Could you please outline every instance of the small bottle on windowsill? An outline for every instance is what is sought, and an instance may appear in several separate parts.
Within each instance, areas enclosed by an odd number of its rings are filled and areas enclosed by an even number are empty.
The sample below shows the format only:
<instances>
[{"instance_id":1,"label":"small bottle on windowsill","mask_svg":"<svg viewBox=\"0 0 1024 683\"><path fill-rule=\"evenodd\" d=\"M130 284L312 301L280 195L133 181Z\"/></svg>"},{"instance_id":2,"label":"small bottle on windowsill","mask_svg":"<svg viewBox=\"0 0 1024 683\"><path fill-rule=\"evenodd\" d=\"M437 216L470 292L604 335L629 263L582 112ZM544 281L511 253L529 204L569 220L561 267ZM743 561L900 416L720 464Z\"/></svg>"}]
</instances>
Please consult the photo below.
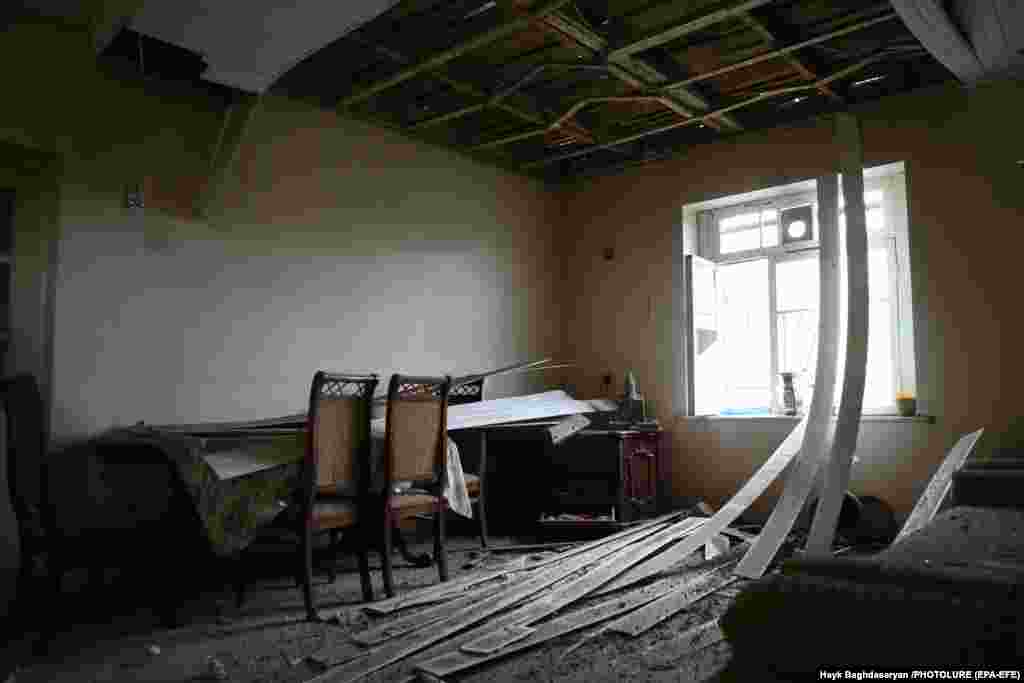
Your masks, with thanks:
<instances>
[{"instance_id":1,"label":"small bottle on windowsill","mask_svg":"<svg viewBox=\"0 0 1024 683\"><path fill-rule=\"evenodd\" d=\"M911 417L916 415L917 406L915 396L908 392L897 392L896 397L896 403L898 414L903 417Z\"/></svg>"}]
</instances>

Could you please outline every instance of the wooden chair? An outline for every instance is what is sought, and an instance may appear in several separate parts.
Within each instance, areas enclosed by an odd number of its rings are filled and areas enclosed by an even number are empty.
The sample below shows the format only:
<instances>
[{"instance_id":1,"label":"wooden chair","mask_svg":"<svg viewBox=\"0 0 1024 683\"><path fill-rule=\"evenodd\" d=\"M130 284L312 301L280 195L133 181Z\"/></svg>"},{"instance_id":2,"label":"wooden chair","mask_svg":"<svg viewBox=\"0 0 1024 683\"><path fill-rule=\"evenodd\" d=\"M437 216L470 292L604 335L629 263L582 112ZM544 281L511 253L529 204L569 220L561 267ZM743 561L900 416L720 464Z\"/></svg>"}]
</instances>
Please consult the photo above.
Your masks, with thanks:
<instances>
[{"instance_id":1,"label":"wooden chair","mask_svg":"<svg viewBox=\"0 0 1024 683\"><path fill-rule=\"evenodd\" d=\"M371 438L370 425L373 395L378 382L377 375L336 374L319 371L314 375L309 398L307 445L303 469L303 485L299 495L298 530L302 563L301 577L307 617L313 620L318 619L312 595L312 559L313 535L318 532L354 529L357 535L359 568L364 600L371 601L373 597L368 558L367 513L371 482Z\"/></svg>"},{"instance_id":2,"label":"wooden chair","mask_svg":"<svg viewBox=\"0 0 1024 683\"><path fill-rule=\"evenodd\" d=\"M444 544L446 502L442 494L446 482L447 462L447 408L451 377L417 377L394 374L389 382L384 453L384 488L381 493L382 539L381 551L383 580L386 594L391 598L394 594L391 556L393 528L401 521L429 511L434 514L434 560L437 564L440 581L448 579L447 560ZM412 488L404 492L397 492L397 482L412 482Z\"/></svg>"},{"instance_id":3,"label":"wooden chair","mask_svg":"<svg viewBox=\"0 0 1024 683\"><path fill-rule=\"evenodd\" d=\"M487 549L488 543L486 508L484 495L487 464L486 451L487 442L485 428L457 432L450 435L458 444L464 468L472 459L474 452L478 454L474 473L466 471L464 476L468 494L476 508L476 516L481 546ZM449 405L460 405L483 401L485 377L475 381L452 387L449 394Z\"/></svg>"}]
</instances>

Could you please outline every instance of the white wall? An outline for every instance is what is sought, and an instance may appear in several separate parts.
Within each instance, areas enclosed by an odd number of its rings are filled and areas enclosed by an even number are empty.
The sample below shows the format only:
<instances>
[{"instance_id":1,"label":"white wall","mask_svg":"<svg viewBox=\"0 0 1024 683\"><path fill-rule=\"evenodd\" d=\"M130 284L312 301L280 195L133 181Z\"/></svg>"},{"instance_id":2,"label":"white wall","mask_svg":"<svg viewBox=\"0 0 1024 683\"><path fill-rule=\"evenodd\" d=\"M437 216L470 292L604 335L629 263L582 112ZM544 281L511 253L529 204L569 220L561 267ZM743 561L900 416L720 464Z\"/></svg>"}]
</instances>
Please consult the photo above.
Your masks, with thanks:
<instances>
[{"instance_id":1,"label":"white wall","mask_svg":"<svg viewBox=\"0 0 1024 683\"><path fill-rule=\"evenodd\" d=\"M62 189L60 250L56 307L54 436L66 438L140 420L156 423L261 418L302 411L312 373L319 368L360 371L420 373L469 372L560 352L561 336L553 205L539 185L419 143L284 100L270 100L246 132L236 163L206 222L177 221L152 212L134 219L120 209L120 180L114 159L84 162L69 171ZM493 395L542 387L553 379L535 375L494 381L487 391ZM172 154L173 135L147 143Z\"/></svg>"}]
</instances>

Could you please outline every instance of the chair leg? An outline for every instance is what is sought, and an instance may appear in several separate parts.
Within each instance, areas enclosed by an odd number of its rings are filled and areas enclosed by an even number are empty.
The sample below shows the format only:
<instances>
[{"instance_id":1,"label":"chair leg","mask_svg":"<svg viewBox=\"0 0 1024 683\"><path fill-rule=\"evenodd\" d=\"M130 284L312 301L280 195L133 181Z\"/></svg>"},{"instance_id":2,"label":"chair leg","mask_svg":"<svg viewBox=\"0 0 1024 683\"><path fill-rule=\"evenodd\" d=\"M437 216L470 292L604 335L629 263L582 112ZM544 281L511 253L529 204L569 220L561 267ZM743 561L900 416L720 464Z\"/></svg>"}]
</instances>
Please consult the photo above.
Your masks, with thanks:
<instances>
[{"instance_id":1,"label":"chair leg","mask_svg":"<svg viewBox=\"0 0 1024 683\"><path fill-rule=\"evenodd\" d=\"M383 514L381 554L382 574L385 592L389 598L394 596L392 568L392 515L390 511L389 505L386 501Z\"/></svg>"},{"instance_id":2,"label":"chair leg","mask_svg":"<svg viewBox=\"0 0 1024 683\"><path fill-rule=\"evenodd\" d=\"M478 498L477 506L478 526L478 531L482 549L487 549L488 545L488 533L486 515L486 507L483 495Z\"/></svg>"},{"instance_id":3,"label":"chair leg","mask_svg":"<svg viewBox=\"0 0 1024 683\"><path fill-rule=\"evenodd\" d=\"M338 549L340 533L340 529L331 529L329 533L329 545L327 555L327 571L329 582L334 583L336 576L336 558Z\"/></svg>"},{"instance_id":4,"label":"chair leg","mask_svg":"<svg viewBox=\"0 0 1024 683\"><path fill-rule=\"evenodd\" d=\"M440 581L444 582L448 580L448 570L446 553L445 548L445 527L446 503L443 496L438 496L435 509L434 524L434 555L437 563Z\"/></svg>"},{"instance_id":5,"label":"chair leg","mask_svg":"<svg viewBox=\"0 0 1024 683\"><path fill-rule=\"evenodd\" d=\"M303 530L301 535L302 543L302 585L305 605L308 620L313 621L318 621L318 614L314 605L312 593L312 543L313 545L312 529L307 525Z\"/></svg>"},{"instance_id":6,"label":"chair leg","mask_svg":"<svg viewBox=\"0 0 1024 683\"><path fill-rule=\"evenodd\" d=\"M480 481L480 489L477 502L478 529L482 548L486 549L488 546L488 534L485 497L486 489L486 477L487 459L486 455L487 443L486 431L484 429L480 436L480 457L478 466Z\"/></svg>"},{"instance_id":7,"label":"chair leg","mask_svg":"<svg viewBox=\"0 0 1024 683\"><path fill-rule=\"evenodd\" d=\"M364 602L370 602L373 600L373 590L369 564L370 530L367 524L360 522L356 529L358 548L358 559L361 584Z\"/></svg>"}]
</instances>

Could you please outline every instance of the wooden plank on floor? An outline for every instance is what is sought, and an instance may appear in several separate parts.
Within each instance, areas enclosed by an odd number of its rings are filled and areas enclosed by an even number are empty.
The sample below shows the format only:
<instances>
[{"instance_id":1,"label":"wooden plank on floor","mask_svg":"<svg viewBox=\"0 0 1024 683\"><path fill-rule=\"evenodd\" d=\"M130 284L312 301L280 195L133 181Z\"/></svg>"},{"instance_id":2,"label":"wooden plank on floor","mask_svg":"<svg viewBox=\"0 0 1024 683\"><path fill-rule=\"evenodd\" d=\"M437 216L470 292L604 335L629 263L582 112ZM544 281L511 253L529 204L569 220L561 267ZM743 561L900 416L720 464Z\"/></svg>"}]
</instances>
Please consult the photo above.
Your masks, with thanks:
<instances>
[{"instance_id":1,"label":"wooden plank on floor","mask_svg":"<svg viewBox=\"0 0 1024 683\"><path fill-rule=\"evenodd\" d=\"M617 620L608 626L608 630L635 637L645 632L682 611L697 601L738 580L735 576L720 569L716 569L696 577L691 584L670 593ZM732 563L725 566L731 569Z\"/></svg>"},{"instance_id":2,"label":"wooden plank on floor","mask_svg":"<svg viewBox=\"0 0 1024 683\"><path fill-rule=\"evenodd\" d=\"M953 447L938 468L921 495L896 538L894 544L929 523L940 508L950 489L954 472L958 470L967 459L985 429L980 429L962 437Z\"/></svg>"},{"instance_id":3,"label":"wooden plank on floor","mask_svg":"<svg viewBox=\"0 0 1024 683\"><path fill-rule=\"evenodd\" d=\"M528 637L514 643L499 651L484 655L475 655L457 649L430 659L417 665L417 669L438 676L451 675L539 645L553 639L578 631L637 609L672 591L676 590L693 580L692 574L668 577L613 597L600 603L583 608L534 626L534 633Z\"/></svg>"},{"instance_id":4,"label":"wooden plank on floor","mask_svg":"<svg viewBox=\"0 0 1024 683\"><path fill-rule=\"evenodd\" d=\"M512 589L512 586L525 580L525 577L520 577L511 584L487 587L469 592L467 596L424 610L419 610L391 621L378 627L365 630L352 636L353 641L364 647L369 647L428 626L440 620L448 618L462 610L477 604L503 591Z\"/></svg>"},{"instance_id":5,"label":"wooden plank on floor","mask_svg":"<svg viewBox=\"0 0 1024 683\"><path fill-rule=\"evenodd\" d=\"M513 624L497 630L484 637L463 645L460 649L465 652L477 654L491 654L509 646L513 643L528 637L534 633L536 629L518 624Z\"/></svg>"},{"instance_id":6,"label":"wooden plank on floor","mask_svg":"<svg viewBox=\"0 0 1024 683\"><path fill-rule=\"evenodd\" d=\"M509 561L499 569L484 573L471 573L447 582L433 585L404 595L400 595L363 606L363 610L374 615L386 615L412 607L455 599L467 591L484 583L502 578L526 568L526 556Z\"/></svg>"},{"instance_id":7,"label":"wooden plank on floor","mask_svg":"<svg viewBox=\"0 0 1024 683\"><path fill-rule=\"evenodd\" d=\"M820 466L831 453L835 426L832 415L838 348L838 287L839 283L838 260L838 176L830 173L817 179L820 235L820 293L817 366L815 373L815 388L807 418L807 428L800 454L789 474L782 495L758 537L736 569L737 574L750 578L760 578L790 532L795 521L816 483Z\"/></svg>"},{"instance_id":8,"label":"wooden plank on floor","mask_svg":"<svg viewBox=\"0 0 1024 683\"><path fill-rule=\"evenodd\" d=\"M704 546L704 557L705 561L711 560L721 555L729 550L730 544L729 540L723 535L719 534L711 538Z\"/></svg>"},{"instance_id":9,"label":"wooden plank on floor","mask_svg":"<svg viewBox=\"0 0 1024 683\"><path fill-rule=\"evenodd\" d=\"M739 517L770 485L781 473L797 454L804 437L807 421L805 416L773 454L733 497L730 501L711 517L701 529L652 559L633 568L606 586L602 593L623 588L656 575L683 561L715 535L721 532Z\"/></svg>"},{"instance_id":10,"label":"wooden plank on floor","mask_svg":"<svg viewBox=\"0 0 1024 683\"><path fill-rule=\"evenodd\" d=\"M819 499L805 549L810 554L831 554L839 514L849 483L851 465L858 437L866 375L869 311L869 293L866 216L864 202L863 163L861 131L857 118L853 114L837 113L835 137L841 149L841 169L846 221L846 334L844 372L842 391L832 447L821 481Z\"/></svg>"},{"instance_id":11,"label":"wooden plank on floor","mask_svg":"<svg viewBox=\"0 0 1024 683\"><path fill-rule=\"evenodd\" d=\"M506 609L536 595L546 588L564 580L589 565L612 555L617 555L628 546L631 557L635 554L636 545L651 543L641 535L620 541L600 546L567 562L537 574L510 591L503 592L457 613L447 620L437 622L428 629L421 629L396 641L390 641L371 651L368 656L329 671L313 679L317 683L351 681L358 680L473 626ZM685 519L665 529L646 530L650 537L660 539L675 536L699 525L703 520ZM490 626L497 627L505 625L505 620Z\"/></svg>"},{"instance_id":12,"label":"wooden plank on floor","mask_svg":"<svg viewBox=\"0 0 1024 683\"><path fill-rule=\"evenodd\" d=\"M449 600L455 597L468 587L494 579L512 572L529 571L554 565L588 552L596 548L628 538L637 537L654 527L682 519L685 513L673 512L647 521L617 533L578 546L557 556L525 567L525 556L514 561L524 566L514 567L507 566L490 573L475 576L471 574L445 583L432 586L404 595L400 595L365 606L365 611L378 615L388 614L414 606Z\"/></svg>"}]
</instances>

